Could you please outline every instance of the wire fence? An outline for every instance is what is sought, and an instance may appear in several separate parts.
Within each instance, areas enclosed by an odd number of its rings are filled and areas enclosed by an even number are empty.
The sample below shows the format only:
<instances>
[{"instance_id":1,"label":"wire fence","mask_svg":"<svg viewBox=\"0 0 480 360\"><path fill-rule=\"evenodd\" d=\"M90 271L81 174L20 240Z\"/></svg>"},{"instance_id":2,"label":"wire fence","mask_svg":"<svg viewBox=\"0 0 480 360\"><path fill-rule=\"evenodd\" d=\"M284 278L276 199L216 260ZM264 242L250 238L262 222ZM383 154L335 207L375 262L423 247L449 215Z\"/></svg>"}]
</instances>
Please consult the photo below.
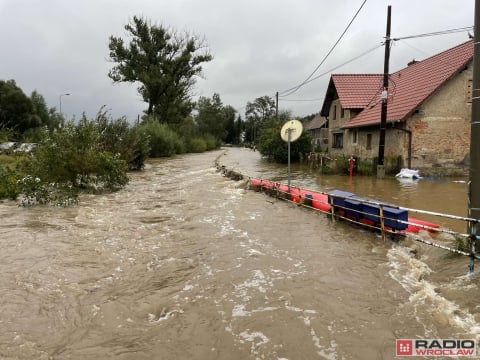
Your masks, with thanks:
<instances>
[{"instance_id":1,"label":"wire fence","mask_svg":"<svg viewBox=\"0 0 480 360\"><path fill-rule=\"evenodd\" d=\"M476 243L480 241L480 237L465 233L455 231L432 222L416 219L411 215L416 214L442 219L449 219L459 221L465 224L464 228L474 228L480 221L477 219L399 206L389 203L359 197L354 194L338 191L325 192L301 188L267 180L257 179L221 165L216 161L217 169L225 176L234 180L247 180L249 189L265 193L271 196L328 215L334 222L341 220L380 232L382 239L386 241L387 236L396 237L407 237L418 242L470 258L470 273L474 274L474 259L480 260L480 256L476 250ZM451 245L444 244L434 240L438 235L443 233L452 236L456 241ZM428 232L432 235L428 237L419 235L421 230Z\"/></svg>"}]
</instances>

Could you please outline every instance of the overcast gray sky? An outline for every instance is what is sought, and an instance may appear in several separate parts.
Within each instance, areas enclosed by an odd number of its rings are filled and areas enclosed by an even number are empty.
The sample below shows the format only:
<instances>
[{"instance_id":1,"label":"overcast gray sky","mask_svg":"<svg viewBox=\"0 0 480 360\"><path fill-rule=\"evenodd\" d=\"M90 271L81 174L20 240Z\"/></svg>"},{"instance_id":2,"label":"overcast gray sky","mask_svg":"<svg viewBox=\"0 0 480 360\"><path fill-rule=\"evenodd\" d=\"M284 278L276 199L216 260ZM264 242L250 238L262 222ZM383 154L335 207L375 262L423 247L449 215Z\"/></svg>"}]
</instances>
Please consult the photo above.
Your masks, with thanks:
<instances>
[{"instance_id":1,"label":"overcast gray sky","mask_svg":"<svg viewBox=\"0 0 480 360\"><path fill-rule=\"evenodd\" d=\"M272 96L300 84L318 66L362 4L363 0L91 0L74 1L61 0L0 0L0 80L14 79L28 96L35 89L44 96L49 107L59 108L61 94L68 93L72 95L61 97L62 110L67 116L79 118L84 111L90 119L104 104L114 117L126 116L132 122L146 107L132 84L113 84L106 74L113 65L108 59L108 42L111 35L127 38L124 27L134 15L142 16L155 23L196 34L205 38L214 59L204 66L204 78L197 81L194 95L210 97L215 93L219 94L224 104L234 106L244 118L245 103L263 95ZM368 0L340 43L314 76L321 74L380 44L384 39L388 4L392 6L392 37L398 37L473 26L474 20L474 0ZM391 72L401 69L413 58L421 60L468 40L467 32L395 42L392 47L390 67ZM280 100L279 109L292 110L293 116L303 116L318 112L321 108L330 73L309 83L293 94ZM383 73L383 47L333 72L338 73Z\"/></svg>"}]
</instances>

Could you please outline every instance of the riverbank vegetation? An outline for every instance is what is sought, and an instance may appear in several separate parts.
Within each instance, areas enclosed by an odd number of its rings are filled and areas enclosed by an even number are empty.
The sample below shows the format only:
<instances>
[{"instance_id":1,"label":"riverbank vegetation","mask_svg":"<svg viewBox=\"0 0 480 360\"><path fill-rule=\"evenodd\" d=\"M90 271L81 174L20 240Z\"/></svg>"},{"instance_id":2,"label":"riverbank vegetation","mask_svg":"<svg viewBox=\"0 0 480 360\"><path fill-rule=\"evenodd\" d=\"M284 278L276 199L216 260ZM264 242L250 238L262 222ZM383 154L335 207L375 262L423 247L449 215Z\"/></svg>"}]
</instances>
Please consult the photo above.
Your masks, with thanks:
<instances>
[{"instance_id":1,"label":"riverbank vegetation","mask_svg":"<svg viewBox=\"0 0 480 360\"><path fill-rule=\"evenodd\" d=\"M241 119L235 119L235 110L229 106L224 106L218 94L193 101L193 89L196 77L201 76L202 64L212 60L207 47L198 37L179 33L170 28L154 24L141 17L133 17L132 21L124 27L129 38L125 40L111 35L109 45L110 59L114 64L108 75L115 83L126 82L139 84L138 91L147 105L144 116L133 124L123 118L113 119L102 107L94 119L88 119L84 114L80 120L72 119L68 121L54 108L48 109L44 99L36 90L28 97L16 84L14 80L0 81L0 143L4 143L6 156L0 157L0 198L20 199L23 205L43 204L66 205L77 202L79 192L95 193L118 190L128 183L128 171L143 169L147 157L160 157L193 152L201 152L214 149L226 142L240 141ZM31 144L27 152L19 151L21 142Z\"/></svg>"},{"instance_id":2,"label":"riverbank vegetation","mask_svg":"<svg viewBox=\"0 0 480 360\"><path fill-rule=\"evenodd\" d=\"M0 81L0 143L8 144L8 156L0 157L0 198L18 199L26 206L38 204L67 205L78 202L78 195L83 192L94 193L116 191L129 183L128 171L142 170L148 157L166 157L180 154L213 150L224 144L247 144L258 149L265 158L278 162L287 162L287 144L280 139L281 125L292 117L288 111L278 114L274 100L266 95L246 104L245 122L232 106L224 105L219 94L193 100L193 90L197 77L201 76L203 65L213 59L204 40L186 33L181 34L170 28L155 24L141 17L134 17L125 27L127 39L111 36L108 47L113 66L107 75L116 83L137 83L139 94L146 103L145 114L132 123L123 118L113 119L103 106L92 120L84 115L78 120L74 118L68 120L54 108L49 109L43 96L35 91L28 97L13 80ZM305 132L291 147L291 160L296 161L310 150L310 136ZM27 151L21 151L20 143L28 143Z\"/></svg>"}]
</instances>

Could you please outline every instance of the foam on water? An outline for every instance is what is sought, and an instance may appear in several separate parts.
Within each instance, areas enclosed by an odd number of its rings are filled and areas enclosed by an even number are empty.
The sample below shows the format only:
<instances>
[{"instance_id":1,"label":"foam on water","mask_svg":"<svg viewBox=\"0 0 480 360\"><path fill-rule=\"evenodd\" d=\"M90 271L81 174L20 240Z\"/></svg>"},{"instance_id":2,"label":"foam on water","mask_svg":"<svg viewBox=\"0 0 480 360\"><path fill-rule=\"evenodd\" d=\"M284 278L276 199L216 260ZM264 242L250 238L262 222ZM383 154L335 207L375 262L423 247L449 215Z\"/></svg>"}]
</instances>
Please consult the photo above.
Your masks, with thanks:
<instances>
[{"instance_id":1,"label":"foam on water","mask_svg":"<svg viewBox=\"0 0 480 360\"><path fill-rule=\"evenodd\" d=\"M409 301L414 307L416 313L419 314L429 312L432 318L437 322L439 326L455 328L458 334L466 333L473 335L478 341L480 338L480 324L476 321L475 316L465 309L463 309L454 301L447 299L438 291L439 287L444 287L457 290L465 290L475 285L468 281L466 277L462 276L458 278L450 284L443 284L440 286L425 279L432 271L429 266L420 260L413 258L407 249L400 246L390 248L388 255L390 269L389 274L391 278L397 282L410 294ZM417 319L424 325L426 332L436 336L435 329L426 326L417 314Z\"/></svg>"}]
</instances>

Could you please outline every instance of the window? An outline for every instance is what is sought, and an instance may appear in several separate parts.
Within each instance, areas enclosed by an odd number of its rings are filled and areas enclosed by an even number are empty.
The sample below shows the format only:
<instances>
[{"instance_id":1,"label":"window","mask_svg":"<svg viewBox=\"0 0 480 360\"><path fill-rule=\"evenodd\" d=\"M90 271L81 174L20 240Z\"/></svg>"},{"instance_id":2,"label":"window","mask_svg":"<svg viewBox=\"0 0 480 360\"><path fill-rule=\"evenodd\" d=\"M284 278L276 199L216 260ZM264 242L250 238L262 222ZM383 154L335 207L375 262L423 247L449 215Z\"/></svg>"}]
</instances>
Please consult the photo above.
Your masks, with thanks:
<instances>
[{"instance_id":1,"label":"window","mask_svg":"<svg viewBox=\"0 0 480 360\"><path fill-rule=\"evenodd\" d=\"M345 110L342 106L341 108L341 118L344 118L345 116Z\"/></svg>"},{"instance_id":2,"label":"window","mask_svg":"<svg viewBox=\"0 0 480 360\"><path fill-rule=\"evenodd\" d=\"M335 148L343 148L343 133L334 133L333 136L333 140L332 147Z\"/></svg>"},{"instance_id":3,"label":"window","mask_svg":"<svg viewBox=\"0 0 480 360\"><path fill-rule=\"evenodd\" d=\"M336 120L337 111L337 107L335 104L333 107L332 116L332 120Z\"/></svg>"},{"instance_id":4,"label":"window","mask_svg":"<svg viewBox=\"0 0 480 360\"><path fill-rule=\"evenodd\" d=\"M371 150L372 148L372 134L367 134L367 141L366 148L367 150Z\"/></svg>"},{"instance_id":5,"label":"window","mask_svg":"<svg viewBox=\"0 0 480 360\"><path fill-rule=\"evenodd\" d=\"M358 142L358 129L353 129L352 132L352 142L353 144L357 144Z\"/></svg>"}]
</instances>

